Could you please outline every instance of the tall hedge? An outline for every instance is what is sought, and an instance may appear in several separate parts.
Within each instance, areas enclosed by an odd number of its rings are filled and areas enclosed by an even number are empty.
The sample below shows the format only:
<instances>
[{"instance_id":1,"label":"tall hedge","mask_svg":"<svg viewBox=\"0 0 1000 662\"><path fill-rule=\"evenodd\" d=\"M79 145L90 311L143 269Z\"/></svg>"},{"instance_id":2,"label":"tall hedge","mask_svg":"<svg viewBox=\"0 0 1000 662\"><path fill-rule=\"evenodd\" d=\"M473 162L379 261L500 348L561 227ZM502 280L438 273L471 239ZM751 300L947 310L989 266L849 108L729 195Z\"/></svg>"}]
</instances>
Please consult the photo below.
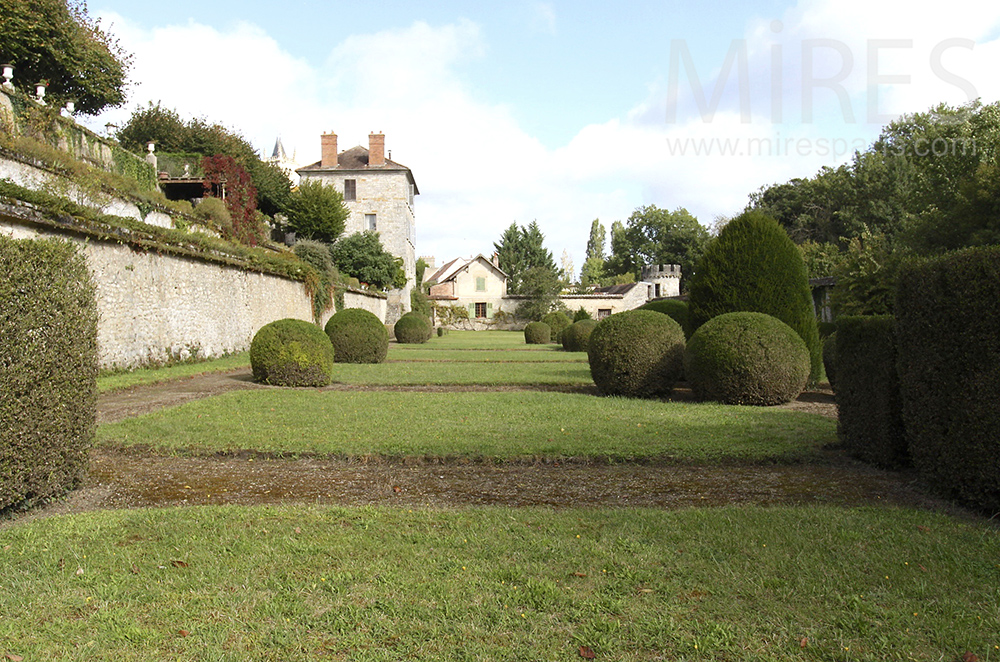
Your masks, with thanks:
<instances>
[{"instance_id":1,"label":"tall hedge","mask_svg":"<svg viewBox=\"0 0 1000 662\"><path fill-rule=\"evenodd\" d=\"M900 275L895 308L899 354L899 372L904 421L912 462L927 480L946 493L992 512L1000 511L1000 302L1000 246L962 250L922 263L904 266Z\"/></svg>"},{"instance_id":2,"label":"tall hedge","mask_svg":"<svg viewBox=\"0 0 1000 662\"><path fill-rule=\"evenodd\" d=\"M651 310L665 314L669 316L677 322L684 329L686 338L690 338L689 310L687 302L677 299L659 299L661 300L651 301L639 307L640 309Z\"/></svg>"},{"instance_id":3,"label":"tall hedge","mask_svg":"<svg viewBox=\"0 0 1000 662\"><path fill-rule=\"evenodd\" d=\"M612 315L599 322L590 335L587 347L591 376L601 394L641 398L652 398L669 395L674 385L682 377L685 342L683 331L677 323L668 316L652 311L637 309Z\"/></svg>"},{"instance_id":4,"label":"tall hedge","mask_svg":"<svg viewBox=\"0 0 1000 662\"><path fill-rule=\"evenodd\" d=\"M29 504L64 493L78 484L86 470L95 428L97 393L97 313L94 289L84 259L70 243L53 240L13 240L0 234L0 416L0 509L18 503Z\"/></svg>"},{"instance_id":5,"label":"tall hedge","mask_svg":"<svg viewBox=\"0 0 1000 662\"><path fill-rule=\"evenodd\" d=\"M840 438L851 454L871 464L891 468L908 465L909 458L903 424L897 368L897 355L894 317L886 315L873 316L842 316L837 320L835 371L837 382L837 401L839 413L838 431Z\"/></svg>"},{"instance_id":6,"label":"tall hedge","mask_svg":"<svg viewBox=\"0 0 1000 662\"><path fill-rule=\"evenodd\" d=\"M794 329L805 342L810 353L810 378L817 381L821 375L822 352L806 268L801 253L781 226L772 218L758 211L750 211L730 221L708 246L691 279L689 294L689 333L693 331L712 318L725 313L743 311L761 312L775 317Z\"/></svg>"},{"instance_id":7,"label":"tall hedge","mask_svg":"<svg viewBox=\"0 0 1000 662\"><path fill-rule=\"evenodd\" d=\"M551 343L562 343L562 332L572 324L573 320L567 315L560 311L552 311L543 316L540 321L548 325L551 331Z\"/></svg>"}]
</instances>

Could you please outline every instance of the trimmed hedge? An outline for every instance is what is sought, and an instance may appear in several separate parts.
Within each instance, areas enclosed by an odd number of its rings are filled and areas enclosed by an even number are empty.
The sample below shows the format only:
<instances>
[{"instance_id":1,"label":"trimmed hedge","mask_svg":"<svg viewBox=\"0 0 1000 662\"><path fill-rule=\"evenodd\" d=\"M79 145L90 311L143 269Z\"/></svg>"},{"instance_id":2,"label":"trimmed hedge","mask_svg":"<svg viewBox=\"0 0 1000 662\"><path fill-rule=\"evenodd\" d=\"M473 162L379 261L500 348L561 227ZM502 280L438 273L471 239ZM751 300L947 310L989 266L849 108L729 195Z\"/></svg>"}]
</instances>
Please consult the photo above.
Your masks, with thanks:
<instances>
[{"instance_id":1,"label":"trimmed hedge","mask_svg":"<svg viewBox=\"0 0 1000 662\"><path fill-rule=\"evenodd\" d=\"M897 356L894 317L886 315L874 316L843 316L837 320L835 373L837 377L837 403L839 412L838 435L851 454L868 463L887 468L897 468L910 464L903 424L897 369Z\"/></svg>"},{"instance_id":2,"label":"trimmed hedge","mask_svg":"<svg viewBox=\"0 0 1000 662\"><path fill-rule=\"evenodd\" d=\"M943 492L991 512L1000 511L1000 303L1000 247L966 249L929 261L902 267L895 308L899 358L898 366L905 428L912 462L928 482Z\"/></svg>"},{"instance_id":3,"label":"trimmed hedge","mask_svg":"<svg viewBox=\"0 0 1000 662\"><path fill-rule=\"evenodd\" d=\"M564 351L587 351L590 336L597 325L597 321L590 319L584 319L574 323L565 329L562 334L562 343Z\"/></svg>"},{"instance_id":4,"label":"trimmed hedge","mask_svg":"<svg viewBox=\"0 0 1000 662\"><path fill-rule=\"evenodd\" d=\"M85 474L96 422L98 358L96 294L84 259L70 243L54 240L14 240L0 234L0 357L0 509L13 505L29 505L60 495L76 486Z\"/></svg>"},{"instance_id":5,"label":"trimmed hedge","mask_svg":"<svg viewBox=\"0 0 1000 662\"><path fill-rule=\"evenodd\" d=\"M750 211L729 222L707 247L690 282L689 299L690 330L694 331L713 317L731 312L748 311L764 313L775 317L794 329L807 345L810 357L810 375L813 380L819 380L822 364L822 352L807 271L800 251L777 221L759 211Z\"/></svg>"},{"instance_id":6,"label":"trimmed hedge","mask_svg":"<svg viewBox=\"0 0 1000 662\"><path fill-rule=\"evenodd\" d=\"M766 406L787 402L800 395L809 377L809 354L806 345L790 326L771 316L755 312L734 312L712 318L695 332L688 343L684 363L688 383L697 397L727 404Z\"/></svg>"},{"instance_id":7,"label":"trimmed hedge","mask_svg":"<svg viewBox=\"0 0 1000 662\"><path fill-rule=\"evenodd\" d=\"M677 322L685 331L686 338L690 338L689 323L689 308L687 302L677 299L663 299L649 302L639 307L640 309L651 310L665 314L669 316Z\"/></svg>"},{"instance_id":8,"label":"trimmed hedge","mask_svg":"<svg viewBox=\"0 0 1000 662\"><path fill-rule=\"evenodd\" d=\"M566 314L560 311L553 311L543 316L541 321L549 326L551 330L551 342L556 343L562 343L561 335L564 330L570 326L573 322Z\"/></svg>"},{"instance_id":9,"label":"trimmed hedge","mask_svg":"<svg viewBox=\"0 0 1000 662\"><path fill-rule=\"evenodd\" d=\"M543 322L531 322L526 325L524 329L525 344L549 344L551 337L551 330L549 326Z\"/></svg>"},{"instance_id":10,"label":"trimmed hedge","mask_svg":"<svg viewBox=\"0 0 1000 662\"><path fill-rule=\"evenodd\" d=\"M825 373L832 389L836 392L836 382L837 368L836 364L837 344L837 336L835 331L823 340L823 354L822 354Z\"/></svg>"},{"instance_id":11,"label":"trimmed hedge","mask_svg":"<svg viewBox=\"0 0 1000 662\"><path fill-rule=\"evenodd\" d=\"M592 378L601 394L631 397L657 397L669 395L675 383L683 375L684 332L671 317L653 311L637 309L612 315L599 322L590 335L588 346L588 356Z\"/></svg>"},{"instance_id":12,"label":"trimmed hedge","mask_svg":"<svg viewBox=\"0 0 1000 662\"><path fill-rule=\"evenodd\" d=\"M364 309L351 308L339 311L328 320L325 331L333 346L335 363L382 363L387 355L389 338L388 331L376 315Z\"/></svg>"},{"instance_id":13,"label":"trimmed hedge","mask_svg":"<svg viewBox=\"0 0 1000 662\"><path fill-rule=\"evenodd\" d=\"M291 387L315 387L328 385L332 380L334 364L334 351L330 339L317 325L297 319L288 318L271 322L260 329L252 340L249 353L254 380L260 383Z\"/></svg>"},{"instance_id":14,"label":"trimmed hedge","mask_svg":"<svg viewBox=\"0 0 1000 662\"><path fill-rule=\"evenodd\" d=\"M417 343L424 343L429 340L433 332L430 321L424 316L418 313L409 312L403 315L395 324L393 330L397 342L406 344Z\"/></svg>"}]
</instances>

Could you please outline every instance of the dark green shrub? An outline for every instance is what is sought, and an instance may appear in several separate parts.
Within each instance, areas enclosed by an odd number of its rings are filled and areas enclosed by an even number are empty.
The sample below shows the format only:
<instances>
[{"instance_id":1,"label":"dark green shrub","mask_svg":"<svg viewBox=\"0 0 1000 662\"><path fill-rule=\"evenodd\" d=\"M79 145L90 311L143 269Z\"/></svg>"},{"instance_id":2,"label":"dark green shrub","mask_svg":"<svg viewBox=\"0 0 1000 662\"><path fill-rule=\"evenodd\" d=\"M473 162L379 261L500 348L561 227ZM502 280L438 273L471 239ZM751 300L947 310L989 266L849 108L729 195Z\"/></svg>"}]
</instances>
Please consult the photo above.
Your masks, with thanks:
<instances>
[{"instance_id":1,"label":"dark green shrub","mask_svg":"<svg viewBox=\"0 0 1000 662\"><path fill-rule=\"evenodd\" d=\"M824 340L836 332L836 326L837 326L835 322L817 322L818 331L820 338Z\"/></svg>"},{"instance_id":2,"label":"dark green shrub","mask_svg":"<svg viewBox=\"0 0 1000 662\"><path fill-rule=\"evenodd\" d=\"M53 240L13 240L0 233L0 417L0 509L16 504L29 505L61 494L77 485L86 471L95 428L97 397L96 379L98 370L97 329L98 318L94 288L84 259L70 243Z\"/></svg>"},{"instance_id":3,"label":"dark green shrub","mask_svg":"<svg viewBox=\"0 0 1000 662\"><path fill-rule=\"evenodd\" d=\"M332 381L334 358L334 351L329 338L317 325L300 320L288 318L271 322L263 327L255 334L250 347L250 358L254 381L266 384L291 387L314 387L327 385Z\"/></svg>"},{"instance_id":4,"label":"dark green shrub","mask_svg":"<svg viewBox=\"0 0 1000 662\"><path fill-rule=\"evenodd\" d=\"M698 398L729 404L756 405L774 405L790 401L801 393L809 377L809 352L804 342L788 325L769 315L752 312L737 312L717 316L704 324L691 336L685 355L685 374L692 389Z\"/></svg>"},{"instance_id":5,"label":"dark green shrub","mask_svg":"<svg viewBox=\"0 0 1000 662\"><path fill-rule=\"evenodd\" d=\"M549 326L551 330L551 342L557 343L561 343L561 335L564 329L568 328L573 322L566 314L560 311L553 311L543 316L541 321Z\"/></svg>"},{"instance_id":6,"label":"dark green shrub","mask_svg":"<svg viewBox=\"0 0 1000 662\"><path fill-rule=\"evenodd\" d=\"M526 344L549 344L551 337L551 330L549 326L543 322L531 322L526 325L524 329L524 335Z\"/></svg>"},{"instance_id":7,"label":"dark green shrub","mask_svg":"<svg viewBox=\"0 0 1000 662\"><path fill-rule=\"evenodd\" d=\"M902 267L895 308L903 416L912 463L929 482L945 493L991 512L1000 511L1000 303L1000 246L959 251L928 262Z\"/></svg>"},{"instance_id":8,"label":"dark green shrub","mask_svg":"<svg viewBox=\"0 0 1000 662\"><path fill-rule=\"evenodd\" d=\"M328 246L320 242L306 239L296 241L293 251L299 258L315 267L319 275L319 284L317 293L313 296L314 310L314 318L318 320L324 312L332 307L335 285L339 279L339 275L331 260Z\"/></svg>"},{"instance_id":9,"label":"dark green shrub","mask_svg":"<svg viewBox=\"0 0 1000 662\"><path fill-rule=\"evenodd\" d=\"M581 307L574 314L572 319L574 323L580 321L589 319L593 319L591 315L588 311Z\"/></svg>"},{"instance_id":10,"label":"dark green shrub","mask_svg":"<svg viewBox=\"0 0 1000 662\"><path fill-rule=\"evenodd\" d=\"M683 373L684 333L678 324L668 316L648 310L634 310L612 315L599 322L590 335L587 349L592 378L601 394L631 397L656 397L668 395Z\"/></svg>"},{"instance_id":11,"label":"dark green shrub","mask_svg":"<svg viewBox=\"0 0 1000 662\"><path fill-rule=\"evenodd\" d=\"M677 322L685 331L686 337L690 337L689 328L689 311L687 302L677 299L663 299L649 302L640 307L640 309L653 311L668 315Z\"/></svg>"},{"instance_id":12,"label":"dark green shrub","mask_svg":"<svg viewBox=\"0 0 1000 662\"><path fill-rule=\"evenodd\" d=\"M768 314L791 326L806 343L810 357L810 378L819 380L822 365L821 348L806 267L801 253L781 226L772 218L758 211L750 211L729 222L707 247L691 280L689 295L689 324L692 331L716 316L731 312L750 311Z\"/></svg>"},{"instance_id":13,"label":"dark green shrub","mask_svg":"<svg viewBox=\"0 0 1000 662\"><path fill-rule=\"evenodd\" d=\"M431 338L432 332L430 321L422 315L418 313L406 313L398 320L394 326L394 335L398 343L424 343Z\"/></svg>"},{"instance_id":14,"label":"dark green shrub","mask_svg":"<svg viewBox=\"0 0 1000 662\"><path fill-rule=\"evenodd\" d=\"M562 338L562 343L564 351L571 351L578 352L587 351L590 336L597 324L596 320L590 319L584 319L572 324L563 331Z\"/></svg>"},{"instance_id":15,"label":"dark green shrub","mask_svg":"<svg viewBox=\"0 0 1000 662\"><path fill-rule=\"evenodd\" d=\"M835 331L823 341L823 360L825 373L832 389L836 390L836 371L837 335Z\"/></svg>"},{"instance_id":16,"label":"dark green shrub","mask_svg":"<svg viewBox=\"0 0 1000 662\"><path fill-rule=\"evenodd\" d=\"M835 372L837 376L837 402L839 414L838 435L850 453L866 462L882 467L895 468L907 465L909 461L902 417L899 387L894 317L886 315L874 316L842 316L837 323L837 351Z\"/></svg>"},{"instance_id":17,"label":"dark green shrub","mask_svg":"<svg viewBox=\"0 0 1000 662\"><path fill-rule=\"evenodd\" d=\"M339 363L380 363L385 360L388 349L389 334L380 319L371 312L361 309L351 308L339 311L328 320L325 330L334 348L334 360Z\"/></svg>"},{"instance_id":18,"label":"dark green shrub","mask_svg":"<svg viewBox=\"0 0 1000 662\"><path fill-rule=\"evenodd\" d=\"M438 337L443 337L443 336L448 334L449 330L443 327L438 327L437 329L437 333Z\"/></svg>"}]
</instances>

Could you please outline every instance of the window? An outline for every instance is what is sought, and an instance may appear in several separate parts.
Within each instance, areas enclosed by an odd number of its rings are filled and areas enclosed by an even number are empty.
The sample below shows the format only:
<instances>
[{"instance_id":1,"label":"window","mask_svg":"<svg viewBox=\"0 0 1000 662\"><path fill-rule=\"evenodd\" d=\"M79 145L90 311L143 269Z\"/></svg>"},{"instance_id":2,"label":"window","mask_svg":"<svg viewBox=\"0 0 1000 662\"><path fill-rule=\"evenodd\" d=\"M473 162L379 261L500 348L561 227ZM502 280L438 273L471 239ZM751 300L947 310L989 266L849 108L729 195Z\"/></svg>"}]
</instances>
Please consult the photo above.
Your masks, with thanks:
<instances>
[{"instance_id":1,"label":"window","mask_svg":"<svg viewBox=\"0 0 1000 662\"><path fill-rule=\"evenodd\" d=\"M352 179L345 179L344 184L344 201L356 201L356 180Z\"/></svg>"},{"instance_id":2,"label":"window","mask_svg":"<svg viewBox=\"0 0 1000 662\"><path fill-rule=\"evenodd\" d=\"M487 305L484 301L483 303L475 303L475 317L481 319L487 317Z\"/></svg>"},{"instance_id":3,"label":"window","mask_svg":"<svg viewBox=\"0 0 1000 662\"><path fill-rule=\"evenodd\" d=\"M476 277L476 292L486 292L486 281L485 277Z\"/></svg>"},{"instance_id":4,"label":"window","mask_svg":"<svg viewBox=\"0 0 1000 662\"><path fill-rule=\"evenodd\" d=\"M603 320L611 315L611 309L598 309L598 320Z\"/></svg>"},{"instance_id":5,"label":"window","mask_svg":"<svg viewBox=\"0 0 1000 662\"><path fill-rule=\"evenodd\" d=\"M655 297L659 298L661 295L661 286L658 282L655 285Z\"/></svg>"},{"instance_id":6,"label":"window","mask_svg":"<svg viewBox=\"0 0 1000 662\"><path fill-rule=\"evenodd\" d=\"M373 231L377 229L377 219L376 214L365 214L365 218L367 229Z\"/></svg>"}]
</instances>

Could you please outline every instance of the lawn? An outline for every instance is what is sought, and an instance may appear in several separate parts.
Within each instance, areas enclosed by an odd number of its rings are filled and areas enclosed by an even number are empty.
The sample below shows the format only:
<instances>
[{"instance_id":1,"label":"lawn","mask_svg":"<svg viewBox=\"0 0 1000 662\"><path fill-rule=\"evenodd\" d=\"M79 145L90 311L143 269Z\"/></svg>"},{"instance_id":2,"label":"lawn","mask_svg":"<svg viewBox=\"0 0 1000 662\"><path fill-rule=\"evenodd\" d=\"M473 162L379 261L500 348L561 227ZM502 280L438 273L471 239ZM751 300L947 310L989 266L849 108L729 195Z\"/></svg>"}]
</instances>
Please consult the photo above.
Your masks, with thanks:
<instances>
[{"instance_id":1,"label":"lawn","mask_svg":"<svg viewBox=\"0 0 1000 662\"><path fill-rule=\"evenodd\" d=\"M570 457L619 461L713 462L791 462L811 459L823 445L836 442L836 421L820 416L777 409L638 400L575 394L521 391L505 392L355 392L276 388L233 392L99 427L99 443L110 445L142 445L161 450L206 453L244 449L290 454L307 453L352 456L406 456L511 460L526 457L565 458Z\"/></svg>"},{"instance_id":2,"label":"lawn","mask_svg":"<svg viewBox=\"0 0 1000 662\"><path fill-rule=\"evenodd\" d=\"M1000 536L995 528L920 511L815 507L694 509L674 512L511 509L422 510L285 506L249 508L223 507L105 512L45 519L1 530L0 657L30 660L295 660L575 660L592 651L598 660L955 660L968 650L983 661L1000 660Z\"/></svg>"}]
</instances>

